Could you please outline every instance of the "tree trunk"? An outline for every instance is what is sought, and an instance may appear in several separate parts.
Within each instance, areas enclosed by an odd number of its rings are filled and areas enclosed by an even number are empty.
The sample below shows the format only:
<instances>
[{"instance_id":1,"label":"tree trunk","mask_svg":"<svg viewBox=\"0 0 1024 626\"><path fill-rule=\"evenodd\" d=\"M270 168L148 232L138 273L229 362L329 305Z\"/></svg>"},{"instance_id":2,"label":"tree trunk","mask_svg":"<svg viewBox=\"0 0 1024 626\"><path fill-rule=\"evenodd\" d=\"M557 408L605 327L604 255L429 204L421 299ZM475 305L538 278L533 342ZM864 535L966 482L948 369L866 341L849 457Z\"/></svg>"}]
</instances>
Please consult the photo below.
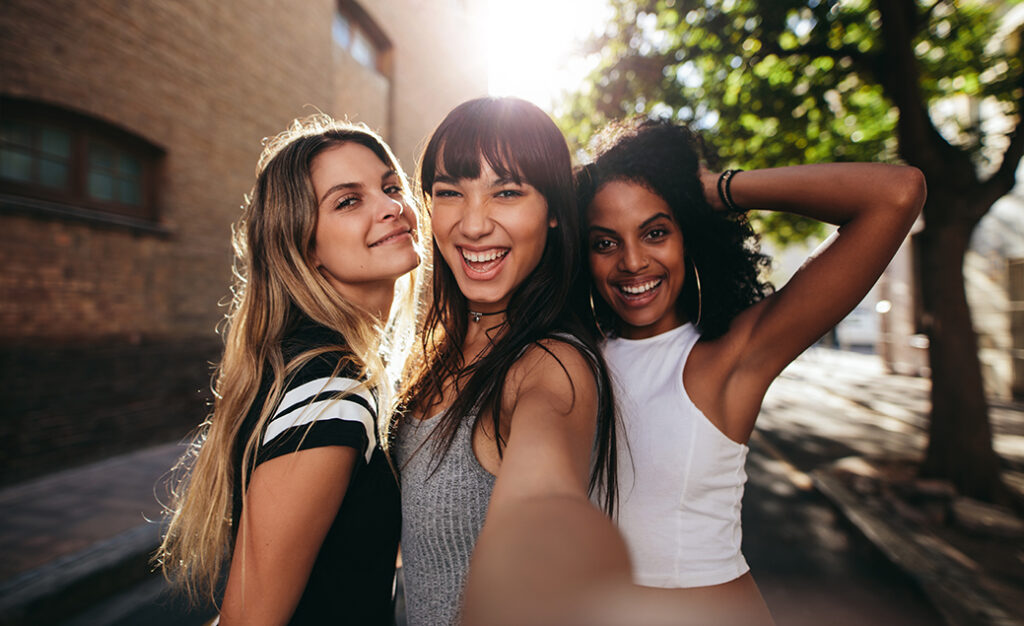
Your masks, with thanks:
<instances>
[{"instance_id":1,"label":"tree trunk","mask_svg":"<svg viewBox=\"0 0 1024 626\"><path fill-rule=\"evenodd\" d=\"M921 469L922 475L949 479L963 495L988 501L1003 500L1006 493L1000 476L1000 462L994 451L978 351L978 344L966 298L962 269L964 257L975 222L959 217L967 212L946 205L955 202L946 189L932 189L925 211L925 228L919 237L921 268L920 276L925 329L930 339L929 359L931 370L931 419L927 454Z\"/></svg>"},{"instance_id":2,"label":"tree trunk","mask_svg":"<svg viewBox=\"0 0 1024 626\"><path fill-rule=\"evenodd\" d=\"M885 62L877 69L887 94L900 109L898 126L900 154L910 164L921 168L930 184L929 197L924 209L925 227L918 239L921 264L919 270L925 330L930 340L929 358L932 380L929 443L921 474L950 480L962 494L987 501L1004 500L1007 493L1000 477L1000 462L992 447L992 437L978 354L978 344L966 298L963 275L964 256L974 227L994 201L1012 186L1020 146L1012 140L1013 148L1004 154L1004 167L987 183L980 182L968 152L947 142L929 118L928 100L921 90L919 70L912 43L923 24L918 4L901 0L876 0L882 19L882 36L886 49Z\"/></svg>"}]
</instances>

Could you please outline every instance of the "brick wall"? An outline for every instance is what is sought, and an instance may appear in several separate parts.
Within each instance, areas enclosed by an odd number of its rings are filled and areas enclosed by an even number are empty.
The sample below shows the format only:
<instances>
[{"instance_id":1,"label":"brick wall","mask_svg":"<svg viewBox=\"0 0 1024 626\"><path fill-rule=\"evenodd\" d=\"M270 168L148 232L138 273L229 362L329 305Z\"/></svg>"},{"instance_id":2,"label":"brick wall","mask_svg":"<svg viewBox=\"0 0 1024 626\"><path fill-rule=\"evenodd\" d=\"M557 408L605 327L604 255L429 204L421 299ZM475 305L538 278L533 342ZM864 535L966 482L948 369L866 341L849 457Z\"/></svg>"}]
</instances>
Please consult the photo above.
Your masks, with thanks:
<instances>
[{"instance_id":1,"label":"brick wall","mask_svg":"<svg viewBox=\"0 0 1024 626\"><path fill-rule=\"evenodd\" d=\"M5 0L0 15L0 93L71 109L120 127L161 148L159 204L161 233L7 208L0 210L0 334L5 407L0 414L0 431L10 435L0 450L0 471L21 477L185 432L206 414L196 390L208 388L209 362L220 345L212 331L224 312L216 304L227 295L230 272L230 227L252 182L262 139L279 131L292 119L318 110L363 121L382 130L408 169L428 132L453 105L487 91L479 29L466 28L478 2L443 2L429 7L421 0L381 0L362 4L392 42L392 72L386 79L360 66L333 44L330 27L336 6L332 0L289 2L265 0L146 2Z\"/></svg>"},{"instance_id":2,"label":"brick wall","mask_svg":"<svg viewBox=\"0 0 1024 626\"><path fill-rule=\"evenodd\" d=\"M0 375L5 383L0 391L0 486L71 465L129 451L144 445L183 439L209 411L212 398L210 387L212 367L203 364L215 361L221 345L213 338L200 343L154 338L139 339L112 338L74 344L33 342L27 345L7 345L0 348Z\"/></svg>"}]
</instances>

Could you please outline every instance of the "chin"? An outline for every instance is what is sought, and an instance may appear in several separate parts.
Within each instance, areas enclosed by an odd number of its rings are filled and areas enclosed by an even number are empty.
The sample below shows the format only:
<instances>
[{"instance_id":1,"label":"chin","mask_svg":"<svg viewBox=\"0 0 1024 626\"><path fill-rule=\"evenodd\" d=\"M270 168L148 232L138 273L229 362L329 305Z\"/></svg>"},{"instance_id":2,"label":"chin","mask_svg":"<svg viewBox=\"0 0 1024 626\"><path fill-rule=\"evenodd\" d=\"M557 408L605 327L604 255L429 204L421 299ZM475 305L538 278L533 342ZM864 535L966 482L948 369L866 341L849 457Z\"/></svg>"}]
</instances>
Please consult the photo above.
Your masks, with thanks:
<instances>
[{"instance_id":1,"label":"chin","mask_svg":"<svg viewBox=\"0 0 1024 626\"><path fill-rule=\"evenodd\" d=\"M460 290L467 301L471 303L482 304L493 304L501 301L505 294L496 294L492 291L484 291L477 289L463 289L460 284Z\"/></svg>"},{"instance_id":2,"label":"chin","mask_svg":"<svg viewBox=\"0 0 1024 626\"><path fill-rule=\"evenodd\" d=\"M661 318L654 316L639 316L635 315L631 316L624 316L620 315L619 317L623 325L639 330L642 329L649 328L657 324Z\"/></svg>"},{"instance_id":3,"label":"chin","mask_svg":"<svg viewBox=\"0 0 1024 626\"><path fill-rule=\"evenodd\" d=\"M395 265L400 265L405 269L401 272L404 273L411 271L420 265L421 259L414 249L409 250L405 259L405 263Z\"/></svg>"}]
</instances>

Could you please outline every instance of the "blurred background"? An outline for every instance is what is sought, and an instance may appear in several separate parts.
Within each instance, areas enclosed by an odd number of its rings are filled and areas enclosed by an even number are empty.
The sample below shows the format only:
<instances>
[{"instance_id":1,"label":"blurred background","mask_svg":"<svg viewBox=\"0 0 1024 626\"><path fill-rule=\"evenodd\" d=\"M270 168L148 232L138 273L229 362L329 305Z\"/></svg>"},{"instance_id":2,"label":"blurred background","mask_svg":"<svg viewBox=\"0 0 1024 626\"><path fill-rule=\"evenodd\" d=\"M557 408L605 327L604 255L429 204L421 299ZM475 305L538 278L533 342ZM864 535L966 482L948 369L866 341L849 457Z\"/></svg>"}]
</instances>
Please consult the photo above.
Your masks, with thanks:
<instances>
[{"instance_id":1,"label":"blurred background","mask_svg":"<svg viewBox=\"0 0 1024 626\"><path fill-rule=\"evenodd\" d=\"M801 370L798 391L761 420L772 462L784 464L774 479L811 493L812 471L851 453L880 462L897 460L944 504L938 523L951 529L960 497L1007 524L985 549L1004 553L996 565L970 552L980 571L998 570L996 588L1024 586L1020 494L1024 485L1024 192L1013 188L1024 145L1023 3L974 0L575 0L571 1L405 0L50 1L4 0L0 8L0 548L8 556L0 571L0 623L142 623L128 609L93 606L135 583L156 534L154 484L181 452L180 443L209 411L211 370L222 345L214 329L223 316L230 278L230 227L252 182L262 142L296 118L319 111L368 124L387 139L409 173L432 127L456 104L487 93L525 97L553 114L581 162L589 139L605 121L635 114L671 117L700 129L720 157L720 167L748 168L847 160L903 162L923 169L930 195L922 217L877 287L822 343L818 366ZM808 447L806 434L820 425L784 419L812 386L873 410L846 450ZM829 230L804 220L755 212L752 219L777 261L772 280L780 286ZM929 591L911 572L907 583L912 604ZM855 412L841 408L820 418L844 420ZM842 513L832 500L811 505ZM895 415L904 422L877 429Z\"/></svg>"}]
</instances>

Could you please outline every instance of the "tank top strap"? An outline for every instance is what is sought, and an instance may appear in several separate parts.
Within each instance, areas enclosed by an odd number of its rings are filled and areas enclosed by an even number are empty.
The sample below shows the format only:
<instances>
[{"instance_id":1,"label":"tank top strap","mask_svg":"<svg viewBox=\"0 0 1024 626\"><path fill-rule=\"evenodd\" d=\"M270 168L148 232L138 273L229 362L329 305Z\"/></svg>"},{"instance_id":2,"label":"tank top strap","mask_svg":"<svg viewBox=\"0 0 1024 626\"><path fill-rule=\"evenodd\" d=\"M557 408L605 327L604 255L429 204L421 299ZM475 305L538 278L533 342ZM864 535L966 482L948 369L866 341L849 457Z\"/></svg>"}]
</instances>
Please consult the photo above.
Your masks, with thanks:
<instances>
[{"instance_id":1,"label":"tank top strap","mask_svg":"<svg viewBox=\"0 0 1024 626\"><path fill-rule=\"evenodd\" d=\"M701 336L691 323L687 323L656 336L629 343L629 351L633 354L632 358L648 363L659 371L666 373L673 372L673 378L676 372L681 373L693 348Z\"/></svg>"},{"instance_id":2,"label":"tank top strap","mask_svg":"<svg viewBox=\"0 0 1024 626\"><path fill-rule=\"evenodd\" d=\"M591 359L595 358L594 354L580 338L573 334L561 331L552 333L550 337L564 341L571 345Z\"/></svg>"},{"instance_id":3,"label":"tank top strap","mask_svg":"<svg viewBox=\"0 0 1024 626\"><path fill-rule=\"evenodd\" d=\"M678 353L679 357L680 371L682 367L686 362L693 348L700 338L700 334L691 322L680 327L680 334L678 340Z\"/></svg>"}]
</instances>

